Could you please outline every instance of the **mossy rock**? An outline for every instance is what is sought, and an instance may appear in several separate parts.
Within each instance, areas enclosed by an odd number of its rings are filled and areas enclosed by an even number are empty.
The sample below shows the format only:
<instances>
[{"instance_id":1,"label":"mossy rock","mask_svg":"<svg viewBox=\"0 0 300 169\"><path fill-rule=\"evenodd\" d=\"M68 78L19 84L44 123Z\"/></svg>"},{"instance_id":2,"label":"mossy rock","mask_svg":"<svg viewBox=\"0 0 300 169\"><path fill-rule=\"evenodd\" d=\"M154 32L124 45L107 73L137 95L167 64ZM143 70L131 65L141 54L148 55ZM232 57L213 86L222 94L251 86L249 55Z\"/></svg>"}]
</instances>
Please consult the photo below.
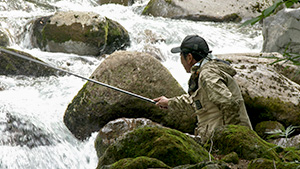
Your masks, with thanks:
<instances>
[{"instance_id":1,"label":"mossy rock","mask_svg":"<svg viewBox=\"0 0 300 169\"><path fill-rule=\"evenodd\" d=\"M201 162L197 164L189 164L175 167L172 169L230 169L230 168L225 162L221 161L205 161Z\"/></svg>"},{"instance_id":2,"label":"mossy rock","mask_svg":"<svg viewBox=\"0 0 300 169\"><path fill-rule=\"evenodd\" d=\"M144 156L139 156L141 157L132 158L128 158L122 159L116 162L111 165L105 166L98 166L97 169L141 169L156 168L161 168L168 169L172 168L170 167L161 161L157 159L153 158L146 157Z\"/></svg>"},{"instance_id":3,"label":"mossy rock","mask_svg":"<svg viewBox=\"0 0 300 169\"><path fill-rule=\"evenodd\" d=\"M180 7L175 5L172 1L173 0L150 0L146 7L144 9L142 13L142 15L149 15L157 17L163 17L170 18L174 16L180 15L186 12Z\"/></svg>"},{"instance_id":4,"label":"mossy rock","mask_svg":"<svg viewBox=\"0 0 300 169\"><path fill-rule=\"evenodd\" d=\"M238 14L234 13L230 14L229 14L222 17L218 16L214 16L199 14L184 15L180 16L173 17L173 19L185 19L195 21L202 21L219 22L240 22L242 19Z\"/></svg>"},{"instance_id":5,"label":"mossy rock","mask_svg":"<svg viewBox=\"0 0 300 169\"><path fill-rule=\"evenodd\" d=\"M105 152L99 160L98 167L115 163L115 162L125 158L135 158L140 156L144 156L157 159L163 162L167 165L171 167L187 164L195 164L204 161L208 160L209 156L208 152L202 147L192 139L183 133L179 131L173 129L157 127L145 127L143 128L139 128L133 131L128 133L116 142L109 146Z\"/></svg>"},{"instance_id":6,"label":"mossy rock","mask_svg":"<svg viewBox=\"0 0 300 169\"><path fill-rule=\"evenodd\" d=\"M239 162L239 158L237 153L236 152L232 152L228 154L223 157L222 160L223 161L227 163L229 163L238 164Z\"/></svg>"},{"instance_id":7,"label":"mossy rock","mask_svg":"<svg viewBox=\"0 0 300 169\"><path fill-rule=\"evenodd\" d=\"M97 154L98 158L100 158L104 153L109 146L111 144L115 142L126 133L130 131L134 130L140 127L144 127L146 126L151 127L155 126L164 127L160 125L160 124L152 122L151 120L143 118L119 118L108 123L103 127L99 130L98 134L95 141L95 147Z\"/></svg>"},{"instance_id":8,"label":"mossy rock","mask_svg":"<svg viewBox=\"0 0 300 169\"><path fill-rule=\"evenodd\" d=\"M243 96L245 101L245 103L250 120L253 126L256 126L259 122L266 121L277 121L281 123L286 127L291 125L294 126L300 126L300 104L296 105L292 103L288 102L284 102L282 101L278 98L272 98L258 97L252 98L248 95L244 94Z\"/></svg>"},{"instance_id":9,"label":"mossy rock","mask_svg":"<svg viewBox=\"0 0 300 169\"><path fill-rule=\"evenodd\" d=\"M214 148L220 151L218 152L225 155L232 152L236 152L240 158L251 160L257 158L265 158L270 159L279 160L279 157L276 151L275 152L277 146L273 144L269 143L265 141L257 135L255 131L251 130L247 127L234 125L230 125L224 126L219 127L215 130L213 138L212 137Z\"/></svg>"},{"instance_id":10,"label":"mossy rock","mask_svg":"<svg viewBox=\"0 0 300 169\"><path fill-rule=\"evenodd\" d=\"M154 104L120 92L95 84L91 82L87 82L74 98L65 112L64 119L64 123L75 136L77 139L84 139L90 136L91 132L99 131L104 125L113 120L124 117L127 118L146 118L163 125L169 127L188 133L193 133L196 123L196 118L192 116L192 112L164 110L160 109ZM149 98L155 98L163 95L167 97L172 97L181 95L186 93L183 89L167 69L156 59L152 56L146 53L122 51L118 51L106 58L92 74L91 78L99 81L137 94Z\"/></svg>"},{"instance_id":11,"label":"mossy rock","mask_svg":"<svg viewBox=\"0 0 300 169\"><path fill-rule=\"evenodd\" d=\"M269 139L274 138L276 138L270 134L267 133L270 132L277 130L283 130L284 128L284 126L280 123L276 121L264 121L259 123L255 126L255 130L256 132L261 138L266 139L271 138Z\"/></svg>"},{"instance_id":12,"label":"mossy rock","mask_svg":"<svg viewBox=\"0 0 300 169\"><path fill-rule=\"evenodd\" d=\"M57 71L48 67L41 65L31 61L26 60L10 54L1 51L0 56L0 75L22 75L34 77L49 76L54 75L58 75ZM23 55L31 59L38 60L36 61L44 62L37 58L27 53L20 51L12 49L6 48L2 48Z\"/></svg>"},{"instance_id":13,"label":"mossy rock","mask_svg":"<svg viewBox=\"0 0 300 169\"><path fill-rule=\"evenodd\" d=\"M58 12L51 16L42 17L35 20L33 27L33 31L32 40L34 46L46 51L55 52L74 53L80 55L87 55L98 56L104 54L111 54L116 50L126 48L130 43L129 34L125 28L117 22L110 19L91 12L78 12L71 11L67 12Z\"/></svg>"},{"instance_id":14,"label":"mossy rock","mask_svg":"<svg viewBox=\"0 0 300 169\"><path fill-rule=\"evenodd\" d=\"M251 161L248 166L248 169L275 169L273 168L280 169L296 169L300 167L300 164L286 162L274 161L269 159L259 158Z\"/></svg>"}]
</instances>

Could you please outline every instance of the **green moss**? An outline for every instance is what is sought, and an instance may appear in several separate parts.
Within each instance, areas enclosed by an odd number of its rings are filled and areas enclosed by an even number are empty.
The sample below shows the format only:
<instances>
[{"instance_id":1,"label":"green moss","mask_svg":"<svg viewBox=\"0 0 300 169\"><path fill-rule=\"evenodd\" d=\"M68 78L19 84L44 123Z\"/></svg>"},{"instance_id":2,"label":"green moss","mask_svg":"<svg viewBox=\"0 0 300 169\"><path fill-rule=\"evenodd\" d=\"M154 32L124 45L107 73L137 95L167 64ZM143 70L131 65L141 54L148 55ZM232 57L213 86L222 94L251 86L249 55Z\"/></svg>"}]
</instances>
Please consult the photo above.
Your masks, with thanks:
<instances>
[{"instance_id":1,"label":"green moss","mask_svg":"<svg viewBox=\"0 0 300 169\"><path fill-rule=\"evenodd\" d=\"M172 168L170 167L161 161L154 158L152 158L141 156L142 157L133 158L129 158L123 159L113 164L112 165L111 169L139 169L156 168Z\"/></svg>"},{"instance_id":2,"label":"green moss","mask_svg":"<svg viewBox=\"0 0 300 169\"><path fill-rule=\"evenodd\" d=\"M172 0L165 0L166 3L171 4L172 2Z\"/></svg>"},{"instance_id":3,"label":"green moss","mask_svg":"<svg viewBox=\"0 0 300 169\"><path fill-rule=\"evenodd\" d=\"M209 156L207 151L198 144L195 141L184 134L176 130L166 128L152 127L145 127L137 129L132 132L127 134L123 139L108 147L106 151L99 161L99 165L106 165L114 162L124 158L135 158L141 156L145 156L158 159L162 161L166 164L172 167L184 164L194 164L208 159Z\"/></svg>"},{"instance_id":4,"label":"green moss","mask_svg":"<svg viewBox=\"0 0 300 169\"><path fill-rule=\"evenodd\" d=\"M3 75L22 75L38 77L41 76L46 76L57 75L57 74L56 70L50 68L21 58L17 57L13 55L3 52L1 53L0 54L0 74ZM23 55L27 57L38 61L43 62L37 58L27 53L20 51L8 48L2 48L22 55Z\"/></svg>"},{"instance_id":5,"label":"green moss","mask_svg":"<svg viewBox=\"0 0 300 169\"><path fill-rule=\"evenodd\" d=\"M85 25L84 27L79 23L74 23L70 26L64 25L58 27L56 24L46 24L42 32L42 38L44 43L48 41L53 41L57 43L63 43L71 40L73 41L82 42L97 46L101 46L104 45L107 39L104 37L107 37L107 30L105 29L101 29L101 27L105 28L105 24L108 24L106 23L99 23L98 27L95 31L93 26L89 26Z\"/></svg>"},{"instance_id":6,"label":"green moss","mask_svg":"<svg viewBox=\"0 0 300 169\"><path fill-rule=\"evenodd\" d=\"M148 15L152 7L157 0L150 0L147 5L144 9L142 13L142 15Z\"/></svg>"},{"instance_id":7,"label":"green moss","mask_svg":"<svg viewBox=\"0 0 300 169\"><path fill-rule=\"evenodd\" d=\"M97 112L100 109L105 105L107 104L105 101L96 103L92 101L94 99L90 99L92 90L89 90L94 88L92 88L86 87L89 86L91 82L87 82L78 93L71 102L75 104L69 104L66 110L64 117L64 122L70 131L77 131L72 133L79 139L83 140L87 137L90 136L91 132L95 130L95 128L99 128L99 125L105 125L103 121L101 124L101 117L98 117L93 114L93 112ZM84 114L78 116L78 112L84 112Z\"/></svg>"},{"instance_id":8,"label":"green moss","mask_svg":"<svg viewBox=\"0 0 300 169\"><path fill-rule=\"evenodd\" d=\"M240 22L242 20L242 16L241 18L237 13L231 13L233 14L229 14L223 17L222 20L225 22Z\"/></svg>"},{"instance_id":9,"label":"green moss","mask_svg":"<svg viewBox=\"0 0 300 169\"><path fill-rule=\"evenodd\" d=\"M286 162L290 162L299 161L300 159L300 150L297 150L297 149L293 147L288 147L290 148L284 148L283 151L280 152L280 155L283 161Z\"/></svg>"},{"instance_id":10,"label":"green moss","mask_svg":"<svg viewBox=\"0 0 300 169\"><path fill-rule=\"evenodd\" d=\"M147 5L144 9L142 13L142 15L148 15L152 12L153 8L153 6L159 3L161 3L157 0L150 0ZM173 3L172 0L163 0L168 4L172 4Z\"/></svg>"},{"instance_id":11,"label":"green moss","mask_svg":"<svg viewBox=\"0 0 300 169\"><path fill-rule=\"evenodd\" d=\"M253 126L255 126L258 122L271 120L272 121L277 121L281 123L285 126L291 126L289 125L298 126L300 125L300 104L296 105L292 103L288 102L284 102L282 101L278 98L272 98L258 97L252 98L248 95L244 94L243 96L245 101L246 108Z\"/></svg>"},{"instance_id":12,"label":"green moss","mask_svg":"<svg viewBox=\"0 0 300 169\"><path fill-rule=\"evenodd\" d=\"M199 163L195 164L189 164L175 167L174 169L176 168L177 169L230 169L230 167L223 161L216 161L212 160L214 161L203 161Z\"/></svg>"},{"instance_id":13,"label":"green moss","mask_svg":"<svg viewBox=\"0 0 300 169\"><path fill-rule=\"evenodd\" d=\"M109 24L107 20L109 19L107 18L105 18L105 22L106 20L105 25L104 23L102 27L104 31L104 37L106 43L108 40L108 34L109 28Z\"/></svg>"},{"instance_id":14,"label":"green moss","mask_svg":"<svg viewBox=\"0 0 300 169\"><path fill-rule=\"evenodd\" d=\"M237 153L236 152L232 152L228 154L222 158L222 162L223 161L227 163L231 163L238 164L239 162L239 158Z\"/></svg>"},{"instance_id":15,"label":"green moss","mask_svg":"<svg viewBox=\"0 0 300 169\"><path fill-rule=\"evenodd\" d=\"M300 164L284 162L275 161L267 159L259 158L260 159L256 159L250 162L248 166L248 169L275 169L273 168L280 169L295 169L299 168Z\"/></svg>"},{"instance_id":16,"label":"green moss","mask_svg":"<svg viewBox=\"0 0 300 169\"><path fill-rule=\"evenodd\" d=\"M264 121L259 123L255 126L255 130L258 135L262 138L264 139L268 139L271 135L267 134L266 132L272 131L278 129L276 130L280 129L284 129L284 126L280 123L276 121Z\"/></svg>"},{"instance_id":17,"label":"green moss","mask_svg":"<svg viewBox=\"0 0 300 169\"><path fill-rule=\"evenodd\" d=\"M161 161L154 158L144 157L146 156L143 156L135 158L130 158L122 159L113 164L112 163L111 169L140 169L157 168L164 168L166 169L171 168Z\"/></svg>"},{"instance_id":18,"label":"green moss","mask_svg":"<svg viewBox=\"0 0 300 169\"><path fill-rule=\"evenodd\" d=\"M279 157L275 150L276 146L277 145L271 144L269 143L260 138L253 130L247 129L249 128L242 126L230 125L228 126L218 127L215 132L213 139L214 144L214 148L219 150L219 153L224 154L228 154L232 152L236 152L237 153L239 157L246 159L253 159L263 157L263 158L279 160Z\"/></svg>"}]
</instances>

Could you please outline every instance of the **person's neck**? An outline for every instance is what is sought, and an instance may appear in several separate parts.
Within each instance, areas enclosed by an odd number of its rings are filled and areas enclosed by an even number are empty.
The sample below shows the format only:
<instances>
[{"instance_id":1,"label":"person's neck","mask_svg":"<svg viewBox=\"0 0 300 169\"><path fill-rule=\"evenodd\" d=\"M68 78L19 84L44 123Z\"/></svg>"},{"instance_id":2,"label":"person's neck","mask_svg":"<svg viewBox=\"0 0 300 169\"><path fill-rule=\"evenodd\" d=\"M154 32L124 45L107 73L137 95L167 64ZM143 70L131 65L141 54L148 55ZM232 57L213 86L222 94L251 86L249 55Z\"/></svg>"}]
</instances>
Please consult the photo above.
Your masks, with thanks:
<instances>
[{"instance_id":1,"label":"person's neck","mask_svg":"<svg viewBox=\"0 0 300 169\"><path fill-rule=\"evenodd\" d=\"M198 63L198 60L197 62L194 58L191 63L192 67L193 66L197 63Z\"/></svg>"}]
</instances>

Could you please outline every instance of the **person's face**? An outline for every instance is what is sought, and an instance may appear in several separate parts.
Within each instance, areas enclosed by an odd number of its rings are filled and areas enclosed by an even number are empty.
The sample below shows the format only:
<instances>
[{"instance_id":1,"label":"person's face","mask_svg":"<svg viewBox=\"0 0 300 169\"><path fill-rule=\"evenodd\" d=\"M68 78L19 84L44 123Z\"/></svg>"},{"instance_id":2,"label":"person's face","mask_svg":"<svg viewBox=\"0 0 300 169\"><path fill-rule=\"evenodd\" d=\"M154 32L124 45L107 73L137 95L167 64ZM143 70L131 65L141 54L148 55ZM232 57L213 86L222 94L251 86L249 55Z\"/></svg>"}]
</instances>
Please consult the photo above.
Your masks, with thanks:
<instances>
[{"instance_id":1,"label":"person's face","mask_svg":"<svg viewBox=\"0 0 300 169\"><path fill-rule=\"evenodd\" d=\"M187 73L191 73L190 72L191 67L189 61L189 55L190 55L189 53L185 59L182 53L180 53L181 61L181 62Z\"/></svg>"}]
</instances>

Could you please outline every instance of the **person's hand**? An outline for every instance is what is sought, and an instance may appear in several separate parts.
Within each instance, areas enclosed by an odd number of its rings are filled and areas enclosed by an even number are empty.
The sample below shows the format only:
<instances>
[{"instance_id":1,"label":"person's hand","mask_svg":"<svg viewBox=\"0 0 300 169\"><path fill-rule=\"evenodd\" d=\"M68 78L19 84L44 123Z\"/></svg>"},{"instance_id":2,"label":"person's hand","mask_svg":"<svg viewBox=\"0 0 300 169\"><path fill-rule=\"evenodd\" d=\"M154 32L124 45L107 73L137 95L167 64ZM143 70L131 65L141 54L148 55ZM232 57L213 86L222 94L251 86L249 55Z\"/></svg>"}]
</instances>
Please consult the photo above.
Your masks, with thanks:
<instances>
[{"instance_id":1,"label":"person's hand","mask_svg":"<svg viewBox=\"0 0 300 169\"><path fill-rule=\"evenodd\" d=\"M159 97L152 100L156 101L156 105L160 107L162 109L168 109L168 105L169 99L164 96L160 96L162 97Z\"/></svg>"}]
</instances>

